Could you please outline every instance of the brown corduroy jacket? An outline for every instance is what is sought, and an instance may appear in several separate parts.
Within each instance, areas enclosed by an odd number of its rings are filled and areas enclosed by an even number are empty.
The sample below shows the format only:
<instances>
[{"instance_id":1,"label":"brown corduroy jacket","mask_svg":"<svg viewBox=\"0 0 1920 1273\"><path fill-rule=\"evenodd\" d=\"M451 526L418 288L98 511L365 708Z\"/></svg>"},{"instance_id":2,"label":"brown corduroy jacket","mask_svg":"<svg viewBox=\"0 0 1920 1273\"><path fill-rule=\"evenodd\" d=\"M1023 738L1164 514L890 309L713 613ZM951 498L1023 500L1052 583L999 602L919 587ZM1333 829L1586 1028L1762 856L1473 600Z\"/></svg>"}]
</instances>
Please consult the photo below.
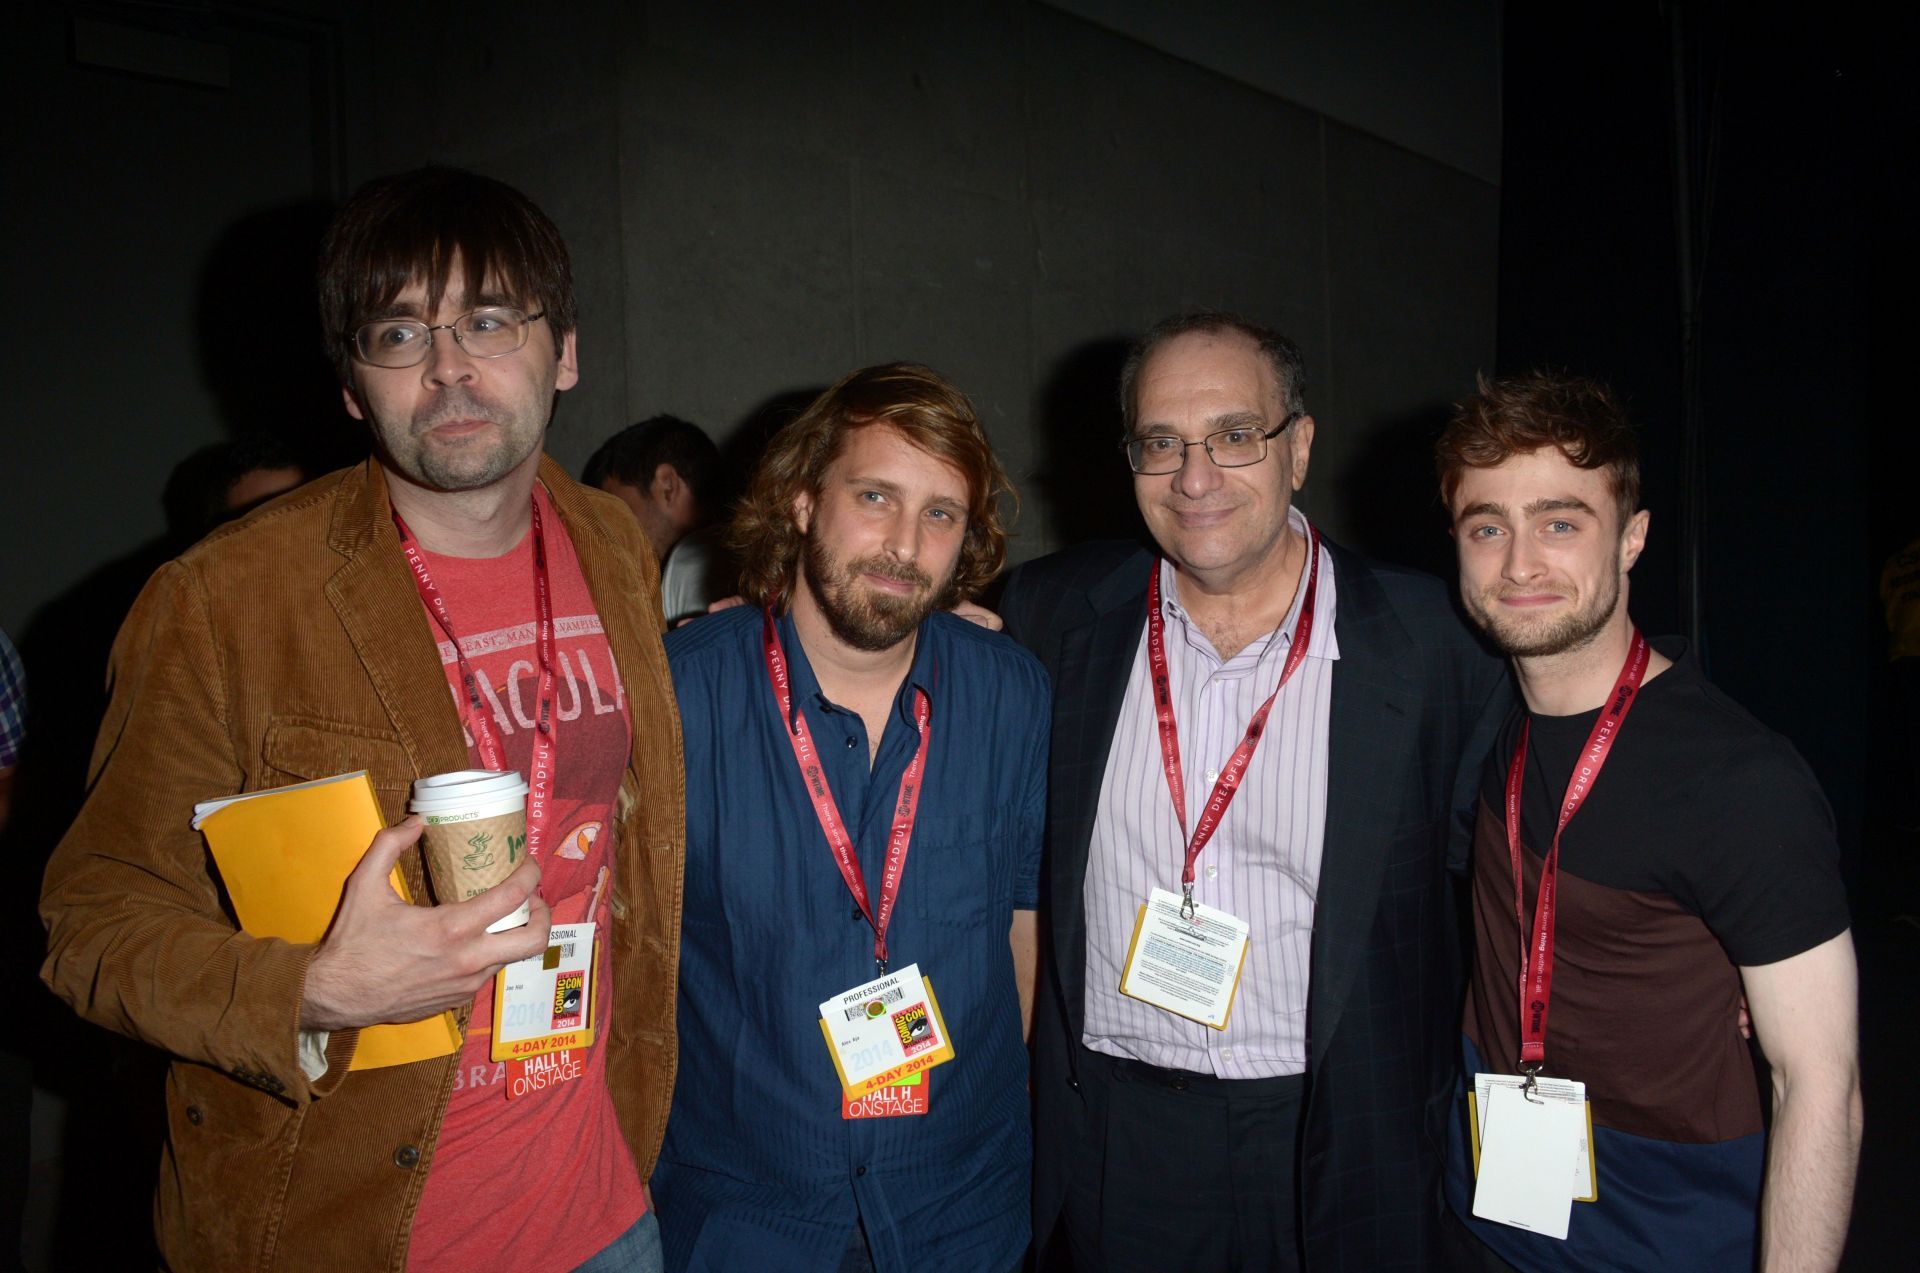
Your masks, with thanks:
<instances>
[{"instance_id":1,"label":"brown corduroy jacket","mask_svg":"<svg viewBox=\"0 0 1920 1273\"><path fill-rule=\"evenodd\" d=\"M41 902L50 942L42 979L85 1018L154 1045L173 1056L166 1094L169 1131L155 1204L162 1255L175 1271L403 1269L412 1222L456 1075L457 1057L348 1074L357 1031L334 1032L323 1077L310 1083L297 1061L297 1024L305 973L315 948L239 934L190 813L196 801L366 768L388 821L399 821L414 777L468 767L467 749L430 628L399 547L382 469L372 461L311 483L207 539L158 572L135 604L113 650L111 703L94 754L88 802L50 861ZM657 564L627 509L576 484L546 458L538 472L571 538L619 669L632 720L632 750L615 809L611 951L614 997L606 1072L621 1127L643 1179L651 1175L671 1097L676 1062L674 1016L684 845L684 779L679 724L662 644ZM414 897L429 896L417 850L401 861ZM513 1164L501 1163L502 1188L512 1189Z\"/></svg>"}]
</instances>

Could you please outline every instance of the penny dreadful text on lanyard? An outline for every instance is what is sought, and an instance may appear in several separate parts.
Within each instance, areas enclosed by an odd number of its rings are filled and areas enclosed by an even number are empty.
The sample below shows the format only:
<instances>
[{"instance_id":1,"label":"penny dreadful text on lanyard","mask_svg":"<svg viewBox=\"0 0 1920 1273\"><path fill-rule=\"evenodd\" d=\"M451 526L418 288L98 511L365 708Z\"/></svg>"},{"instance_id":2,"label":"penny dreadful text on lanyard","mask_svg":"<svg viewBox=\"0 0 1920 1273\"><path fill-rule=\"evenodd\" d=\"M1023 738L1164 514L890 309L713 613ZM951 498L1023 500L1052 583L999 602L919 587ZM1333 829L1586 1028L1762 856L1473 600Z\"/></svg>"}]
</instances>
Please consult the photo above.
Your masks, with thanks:
<instances>
[{"instance_id":1,"label":"penny dreadful text on lanyard","mask_svg":"<svg viewBox=\"0 0 1920 1273\"><path fill-rule=\"evenodd\" d=\"M1242 738L1219 775L1196 826L1189 834L1185 804L1185 788L1165 645L1159 563L1151 570L1148 593L1148 646L1154 703L1165 777L1186 846L1182 878L1181 918L1190 920L1196 915L1193 896L1196 858L1213 835L1239 787L1275 700L1308 652L1316 599L1320 541L1317 529L1309 526L1308 567L1299 613L1277 685L1253 715Z\"/></svg>"},{"instance_id":2,"label":"penny dreadful text on lanyard","mask_svg":"<svg viewBox=\"0 0 1920 1273\"><path fill-rule=\"evenodd\" d=\"M552 797L557 748L555 717L556 664L551 590L541 514L537 500L533 503L531 528L536 626L536 655L539 671L535 728L530 764L526 826L528 854L538 860L544 847L547 806ZM509 767L499 738L480 691L479 677L462 648L445 598L432 581L428 566L415 538L396 509L393 515L404 552L418 590L439 628L453 647L466 702L461 717L485 768L503 772Z\"/></svg>"},{"instance_id":3,"label":"penny dreadful text on lanyard","mask_svg":"<svg viewBox=\"0 0 1920 1273\"><path fill-rule=\"evenodd\" d=\"M1649 647L1636 627L1624 665L1569 778L1550 845L1543 858L1533 926L1529 931L1525 914L1521 838L1521 794L1530 736L1530 721L1523 719L1505 790L1506 831L1516 895L1516 915L1521 943L1518 989L1522 1067L1531 1083L1544 1063L1547 1016L1550 1003L1554 954L1558 856L1562 833L1590 793L1629 714L1648 665Z\"/></svg>"},{"instance_id":4,"label":"penny dreadful text on lanyard","mask_svg":"<svg viewBox=\"0 0 1920 1273\"><path fill-rule=\"evenodd\" d=\"M888 973L887 931L898 894L917 812L930 736L930 699L924 690L916 688L915 721L920 741L915 755L902 776L886 850L878 908L872 903L854 845L829 787L803 713L794 710L788 666L779 642L772 610L763 611L763 641L770 682L782 721L820 825L844 881L873 930L875 961L881 975Z\"/></svg>"}]
</instances>

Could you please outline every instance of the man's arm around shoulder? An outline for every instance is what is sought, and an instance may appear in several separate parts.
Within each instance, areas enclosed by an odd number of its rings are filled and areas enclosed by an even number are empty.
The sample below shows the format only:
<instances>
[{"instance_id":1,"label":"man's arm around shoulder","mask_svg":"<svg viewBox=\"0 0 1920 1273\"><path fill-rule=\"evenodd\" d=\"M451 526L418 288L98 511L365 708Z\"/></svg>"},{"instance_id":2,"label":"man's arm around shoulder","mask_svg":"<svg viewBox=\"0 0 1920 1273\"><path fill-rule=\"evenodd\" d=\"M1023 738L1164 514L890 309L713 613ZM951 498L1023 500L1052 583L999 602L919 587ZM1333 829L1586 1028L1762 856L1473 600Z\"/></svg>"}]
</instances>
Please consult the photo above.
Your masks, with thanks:
<instances>
[{"instance_id":1,"label":"man's arm around shoulder","mask_svg":"<svg viewBox=\"0 0 1920 1273\"><path fill-rule=\"evenodd\" d=\"M1755 1030L1773 1074L1774 1118L1768 1149L1761 1218L1762 1273L1837 1269L1846 1239L1863 1125L1857 1049L1857 972L1850 930L1801 953L1775 963L1740 968Z\"/></svg>"}]
</instances>

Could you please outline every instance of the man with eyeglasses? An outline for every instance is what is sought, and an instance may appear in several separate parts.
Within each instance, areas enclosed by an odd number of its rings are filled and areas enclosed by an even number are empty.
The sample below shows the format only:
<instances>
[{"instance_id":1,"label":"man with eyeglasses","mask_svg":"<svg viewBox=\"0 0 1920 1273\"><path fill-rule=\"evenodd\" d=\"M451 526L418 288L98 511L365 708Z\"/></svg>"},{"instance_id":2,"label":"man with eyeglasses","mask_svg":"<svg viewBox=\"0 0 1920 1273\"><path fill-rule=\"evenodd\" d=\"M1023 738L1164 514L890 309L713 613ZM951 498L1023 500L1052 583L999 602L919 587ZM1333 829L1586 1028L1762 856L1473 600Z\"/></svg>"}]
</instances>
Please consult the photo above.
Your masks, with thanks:
<instances>
[{"instance_id":1,"label":"man with eyeglasses","mask_svg":"<svg viewBox=\"0 0 1920 1273\"><path fill-rule=\"evenodd\" d=\"M1008 631L1038 653L1055 680L1048 882L1051 976L1042 976L1035 1023L1036 1240L1060 1226L1078 1272L1429 1268L1439 1259L1439 1168L1459 970L1446 861L1449 842L1465 836L1472 767L1510 694L1501 669L1458 621L1438 580L1368 562L1322 537L1290 500L1305 481L1316 422L1305 410L1301 354L1287 338L1236 315L1197 312L1166 319L1137 342L1122 373L1123 455L1157 552L1129 543L1090 543L1020 567L1001 603Z\"/></svg>"},{"instance_id":2,"label":"man with eyeglasses","mask_svg":"<svg viewBox=\"0 0 1920 1273\"><path fill-rule=\"evenodd\" d=\"M163 567L138 600L114 649L114 691L86 805L49 866L42 903L51 941L43 978L84 1016L170 1052L169 1133L155 1213L162 1258L173 1269L659 1269L659 1241L645 1193L672 1092L683 788L677 720L662 648L657 562L619 501L576 485L541 450L557 395L578 381L571 266L557 227L519 191L475 174L428 168L371 183L346 203L327 232L319 275L324 332L349 412L371 429L374 457L280 498ZM386 820L346 884L325 940L305 946L239 932L190 817L195 801L366 769ZM530 774L528 861L493 891L436 907L406 904L388 881L397 864L416 904L430 897L405 801L416 777L482 767ZM562 955L590 968L592 1041L527 1058L505 1054L495 1036L495 973ZM462 1047L441 1059L355 1070L361 1026L414 1020L452 1008L462 1027ZM526 902L531 920L496 933L488 927ZM549 945L550 925L574 924L567 946Z\"/></svg>"}]
</instances>

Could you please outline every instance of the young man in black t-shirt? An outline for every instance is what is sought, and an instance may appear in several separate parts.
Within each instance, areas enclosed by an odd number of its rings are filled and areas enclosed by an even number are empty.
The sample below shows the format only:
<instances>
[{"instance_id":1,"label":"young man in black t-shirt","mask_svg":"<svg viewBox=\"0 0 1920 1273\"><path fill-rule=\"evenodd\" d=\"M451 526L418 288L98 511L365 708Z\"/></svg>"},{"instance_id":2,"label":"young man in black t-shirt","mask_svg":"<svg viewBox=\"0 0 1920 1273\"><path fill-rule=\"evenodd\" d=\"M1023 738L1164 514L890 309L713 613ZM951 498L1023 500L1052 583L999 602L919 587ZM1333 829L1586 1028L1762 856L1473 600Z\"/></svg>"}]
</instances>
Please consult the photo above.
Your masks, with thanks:
<instances>
[{"instance_id":1,"label":"young man in black t-shirt","mask_svg":"<svg viewBox=\"0 0 1920 1273\"><path fill-rule=\"evenodd\" d=\"M1565 1123L1490 1083L1459 1104L1449 1147L1448 1202L1467 1228L1461 1252L1482 1262L1489 1253L1520 1269L1752 1268L1834 1269L1844 1244L1860 1135L1854 956L1830 813L1813 777L1792 747L1711 686L1686 657L1684 641L1645 643L1627 615L1627 576L1648 534L1632 432L1606 389L1586 379L1537 373L1487 384L1457 410L1438 446L1441 484L1453 521L1466 611L1511 658L1527 708L1507 724L1483 780L1472 866L1475 964L1463 1026L1468 1074L1538 1075L1543 1083L1520 1096L1549 1098L1547 1078L1583 1082L1586 1106ZM1588 1165L1562 1222L1523 1201L1528 1177L1509 1163L1559 1160L1561 1135L1593 1127ZM1770 1143L1750 1055L1736 1024L1743 991L1773 1082ZM1574 1139L1566 1158L1585 1158L1590 1147Z\"/></svg>"}]
</instances>

